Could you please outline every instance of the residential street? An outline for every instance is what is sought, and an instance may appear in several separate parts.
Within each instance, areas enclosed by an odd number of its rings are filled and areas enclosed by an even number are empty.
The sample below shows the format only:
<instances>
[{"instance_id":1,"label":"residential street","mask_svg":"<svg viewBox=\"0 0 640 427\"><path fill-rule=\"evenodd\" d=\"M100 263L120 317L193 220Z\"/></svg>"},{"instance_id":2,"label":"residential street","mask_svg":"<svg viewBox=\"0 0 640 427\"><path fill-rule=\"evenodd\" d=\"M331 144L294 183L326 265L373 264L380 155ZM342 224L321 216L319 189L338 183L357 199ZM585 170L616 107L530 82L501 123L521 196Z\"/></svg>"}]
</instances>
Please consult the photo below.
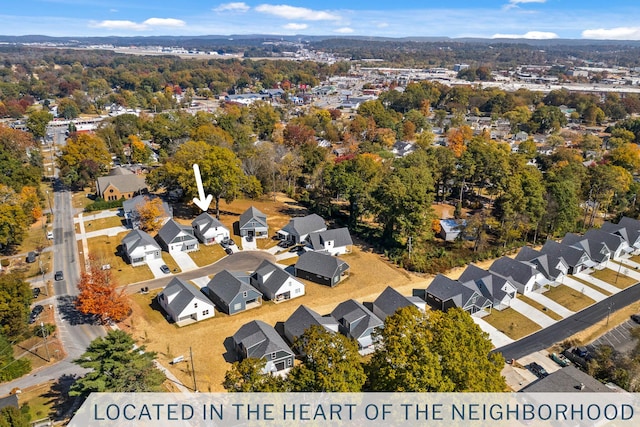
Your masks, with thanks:
<instances>
[{"instance_id":1,"label":"residential street","mask_svg":"<svg viewBox=\"0 0 640 427\"><path fill-rule=\"evenodd\" d=\"M55 295L53 299L57 328L57 333L63 344L67 355L64 360L51 366L39 370L14 381L0 385L0 395L8 394L14 387L23 388L38 384L52 379L56 379L65 374L72 375L82 374L86 371L71 362L82 354L93 339L106 335L105 329L99 325L95 325L75 310L73 296L78 294L77 284L79 279L80 273L73 220L74 213L71 202L71 193L56 186L54 194L55 201L53 230L54 234L54 271L63 271L64 280L54 282Z\"/></svg>"},{"instance_id":2,"label":"residential street","mask_svg":"<svg viewBox=\"0 0 640 427\"><path fill-rule=\"evenodd\" d=\"M616 310L627 306L640 299L640 285L636 284L607 298L581 311L550 326L511 344L500 347L494 350L496 352L501 352L506 360L517 359L540 350L545 349L596 323L605 320L611 306Z\"/></svg>"}]
</instances>

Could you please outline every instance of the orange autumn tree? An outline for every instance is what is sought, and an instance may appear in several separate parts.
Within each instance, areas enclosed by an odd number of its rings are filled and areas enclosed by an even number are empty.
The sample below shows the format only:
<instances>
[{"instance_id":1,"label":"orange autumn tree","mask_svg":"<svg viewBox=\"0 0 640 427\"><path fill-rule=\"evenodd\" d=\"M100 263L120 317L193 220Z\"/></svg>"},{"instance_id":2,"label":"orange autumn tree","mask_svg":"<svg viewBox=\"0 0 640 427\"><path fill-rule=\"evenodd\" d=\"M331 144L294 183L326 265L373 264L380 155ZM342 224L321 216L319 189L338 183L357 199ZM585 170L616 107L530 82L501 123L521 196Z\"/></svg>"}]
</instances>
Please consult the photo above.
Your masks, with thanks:
<instances>
[{"instance_id":1,"label":"orange autumn tree","mask_svg":"<svg viewBox=\"0 0 640 427\"><path fill-rule=\"evenodd\" d=\"M153 198L145 197L142 205L137 208L138 219L142 230L149 233L157 232L162 226L162 217L164 214L164 207L160 198Z\"/></svg>"},{"instance_id":2,"label":"orange autumn tree","mask_svg":"<svg viewBox=\"0 0 640 427\"><path fill-rule=\"evenodd\" d=\"M81 313L97 316L103 324L109 321L120 321L126 318L131 311L128 299L124 292L124 288L117 290L117 285L109 269L103 270L95 259L91 258L89 264L87 271L83 272L78 283L79 294L76 301L76 307Z\"/></svg>"},{"instance_id":3,"label":"orange autumn tree","mask_svg":"<svg viewBox=\"0 0 640 427\"><path fill-rule=\"evenodd\" d=\"M460 158L466 150L466 145L471 139L473 135L473 131L468 125L463 125L458 128L451 128L447 133L447 145L454 153L457 158Z\"/></svg>"}]
</instances>

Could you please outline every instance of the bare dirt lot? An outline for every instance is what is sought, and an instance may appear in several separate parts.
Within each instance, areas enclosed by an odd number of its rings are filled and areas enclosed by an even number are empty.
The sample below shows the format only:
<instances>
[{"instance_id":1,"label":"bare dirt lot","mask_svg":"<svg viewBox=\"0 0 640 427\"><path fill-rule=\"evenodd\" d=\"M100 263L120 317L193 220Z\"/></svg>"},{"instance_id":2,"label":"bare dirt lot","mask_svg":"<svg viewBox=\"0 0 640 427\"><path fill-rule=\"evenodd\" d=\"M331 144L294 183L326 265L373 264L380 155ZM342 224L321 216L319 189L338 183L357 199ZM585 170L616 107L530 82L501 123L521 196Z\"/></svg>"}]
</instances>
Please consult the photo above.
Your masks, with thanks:
<instances>
[{"instance_id":1,"label":"bare dirt lot","mask_svg":"<svg viewBox=\"0 0 640 427\"><path fill-rule=\"evenodd\" d=\"M181 355L188 356L190 347L192 348L199 391L221 391L225 372L232 366L227 362L232 360L225 347L225 342L244 324L255 319L262 320L271 325L285 321L299 305L304 304L322 314L329 314L338 303L351 298L364 302L374 301L386 286L391 286L406 295L411 295L413 288L425 287L430 279L412 275L401 269L389 264L380 255L355 246L353 253L340 257L351 265L351 274L347 280L332 288L308 282L305 296L279 304L266 302L259 308L232 316L217 312L215 317L206 321L181 328L167 322L154 299L156 293L132 296L134 315L121 325L122 329L132 333L139 343L146 345L147 349L157 352L159 361L168 368L186 385L191 385L193 381L189 366L184 362L174 366L168 364L172 359Z\"/></svg>"}]
</instances>

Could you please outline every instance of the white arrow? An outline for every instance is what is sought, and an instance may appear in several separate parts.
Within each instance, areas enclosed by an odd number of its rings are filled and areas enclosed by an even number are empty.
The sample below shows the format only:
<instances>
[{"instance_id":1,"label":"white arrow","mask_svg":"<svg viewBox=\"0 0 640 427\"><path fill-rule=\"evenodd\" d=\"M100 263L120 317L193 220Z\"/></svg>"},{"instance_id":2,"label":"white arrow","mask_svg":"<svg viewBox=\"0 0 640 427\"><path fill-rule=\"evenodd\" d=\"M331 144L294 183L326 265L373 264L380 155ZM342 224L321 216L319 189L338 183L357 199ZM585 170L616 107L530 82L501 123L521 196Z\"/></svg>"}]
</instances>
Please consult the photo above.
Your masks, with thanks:
<instances>
[{"instance_id":1,"label":"white arrow","mask_svg":"<svg viewBox=\"0 0 640 427\"><path fill-rule=\"evenodd\" d=\"M201 210L206 212L213 198L212 195L207 195L205 198L205 192L203 187L202 180L198 164L193 164L193 168L197 186L198 192L199 197L191 199Z\"/></svg>"}]
</instances>

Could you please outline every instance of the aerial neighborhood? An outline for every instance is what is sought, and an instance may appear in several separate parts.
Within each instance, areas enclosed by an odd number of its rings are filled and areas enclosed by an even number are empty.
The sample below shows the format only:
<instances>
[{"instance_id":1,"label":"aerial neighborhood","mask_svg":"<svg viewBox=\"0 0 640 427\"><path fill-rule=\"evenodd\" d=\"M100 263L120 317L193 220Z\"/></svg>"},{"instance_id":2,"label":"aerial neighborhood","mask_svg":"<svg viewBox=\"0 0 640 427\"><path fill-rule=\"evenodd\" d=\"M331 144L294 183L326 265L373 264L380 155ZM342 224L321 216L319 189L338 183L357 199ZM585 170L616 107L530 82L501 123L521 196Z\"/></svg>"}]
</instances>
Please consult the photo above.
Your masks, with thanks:
<instances>
[{"instance_id":1,"label":"aerial neighborhood","mask_svg":"<svg viewBox=\"0 0 640 427\"><path fill-rule=\"evenodd\" d=\"M640 71L631 47L619 47L614 65L608 49L479 43L472 54L467 44L398 41L393 49L378 41L308 41L278 38L248 43L241 59L242 41L217 41L220 52L162 46L114 48L0 45L0 255L0 347L13 345L13 355L0 358L0 395L47 380L48 391L60 385L56 363L67 360L87 369L67 386L70 395L84 397L94 391L150 391L451 392L554 391L638 391L640 307ZM110 375L111 351L119 352L126 377L143 376L135 385Z\"/></svg>"}]
</instances>

